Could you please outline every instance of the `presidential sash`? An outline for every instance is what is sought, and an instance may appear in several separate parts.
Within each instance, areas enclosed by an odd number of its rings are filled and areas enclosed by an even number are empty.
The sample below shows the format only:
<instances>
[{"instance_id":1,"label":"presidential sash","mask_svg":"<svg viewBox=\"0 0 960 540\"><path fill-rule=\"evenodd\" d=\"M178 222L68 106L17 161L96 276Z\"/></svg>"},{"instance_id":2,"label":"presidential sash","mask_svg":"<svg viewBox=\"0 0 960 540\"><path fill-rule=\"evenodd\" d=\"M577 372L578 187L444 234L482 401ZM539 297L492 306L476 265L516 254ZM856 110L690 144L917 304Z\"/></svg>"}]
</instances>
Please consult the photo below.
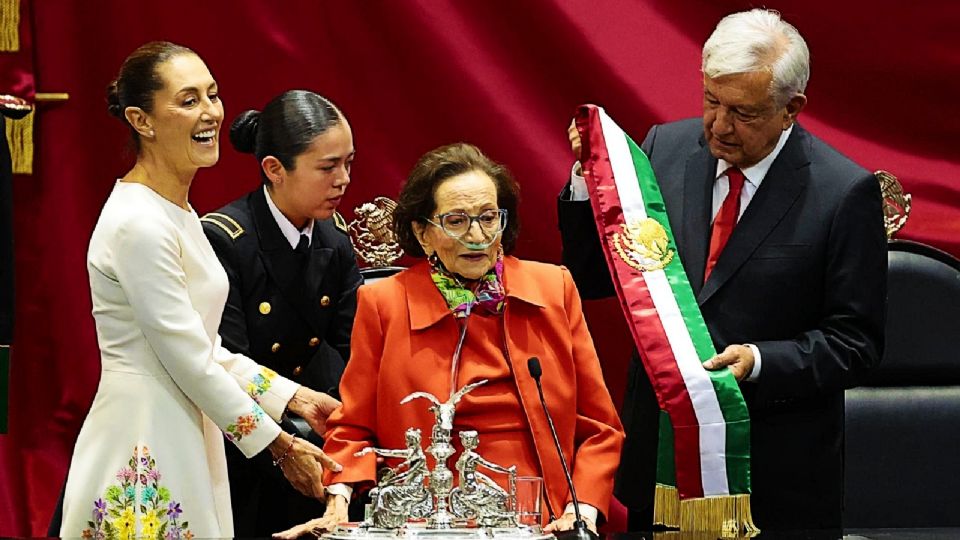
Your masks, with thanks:
<instances>
[{"instance_id":1,"label":"presidential sash","mask_svg":"<svg viewBox=\"0 0 960 540\"><path fill-rule=\"evenodd\" d=\"M733 534L755 530L750 513L749 415L735 378L728 370L706 371L701 363L717 354L681 262L656 178L645 153L599 106L587 105L579 107L576 123L582 142L581 162L598 231L618 299L662 411L654 522L687 531L720 531Z\"/></svg>"}]
</instances>

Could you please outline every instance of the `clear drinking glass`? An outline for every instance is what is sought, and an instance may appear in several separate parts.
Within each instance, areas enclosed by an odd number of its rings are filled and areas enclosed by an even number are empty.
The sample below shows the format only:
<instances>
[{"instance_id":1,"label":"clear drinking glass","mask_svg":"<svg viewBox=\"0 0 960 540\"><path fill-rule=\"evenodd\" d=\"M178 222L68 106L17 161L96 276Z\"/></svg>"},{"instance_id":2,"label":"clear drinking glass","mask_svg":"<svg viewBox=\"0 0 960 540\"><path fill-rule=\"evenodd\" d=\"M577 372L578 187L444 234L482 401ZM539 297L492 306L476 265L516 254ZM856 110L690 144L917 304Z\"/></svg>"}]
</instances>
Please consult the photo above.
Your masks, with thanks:
<instances>
[{"instance_id":1,"label":"clear drinking glass","mask_svg":"<svg viewBox=\"0 0 960 540\"><path fill-rule=\"evenodd\" d=\"M517 513L520 525L539 526L541 523L541 502L543 482L542 477L536 476L519 476L515 478L516 494L515 509Z\"/></svg>"}]
</instances>

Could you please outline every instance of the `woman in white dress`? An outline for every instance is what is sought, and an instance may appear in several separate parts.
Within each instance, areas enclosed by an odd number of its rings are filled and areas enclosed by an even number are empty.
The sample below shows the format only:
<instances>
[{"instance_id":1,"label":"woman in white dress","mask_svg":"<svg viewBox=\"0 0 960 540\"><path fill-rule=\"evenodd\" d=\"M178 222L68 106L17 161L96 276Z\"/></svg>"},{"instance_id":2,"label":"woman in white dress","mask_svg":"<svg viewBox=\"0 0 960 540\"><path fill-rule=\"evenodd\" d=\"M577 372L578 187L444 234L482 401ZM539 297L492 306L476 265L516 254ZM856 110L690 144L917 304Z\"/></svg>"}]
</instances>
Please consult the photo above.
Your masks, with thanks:
<instances>
[{"instance_id":1,"label":"woman in white dress","mask_svg":"<svg viewBox=\"0 0 960 540\"><path fill-rule=\"evenodd\" d=\"M281 431L277 423L286 408L304 417L322 434L326 417L339 403L333 398L298 385L242 356L224 350L217 332L228 291L228 280L188 200L189 187L198 168L213 166L219 158L219 133L224 114L216 83L203 61L188 48L165 42L153 42L138 48L125 62L108 92L109 111L129 125L137 151L137 164L117 183L104 206L90 242L87 261L102 368L100 385L76 444L65 491L61 536L114 539L140 538L173 539L232 537L233 529L223 445L225 437L250 457L267 448L292 484L307 495L322 498L321 467L340 469L315 446Z\"/></svg>"}]
</instances>

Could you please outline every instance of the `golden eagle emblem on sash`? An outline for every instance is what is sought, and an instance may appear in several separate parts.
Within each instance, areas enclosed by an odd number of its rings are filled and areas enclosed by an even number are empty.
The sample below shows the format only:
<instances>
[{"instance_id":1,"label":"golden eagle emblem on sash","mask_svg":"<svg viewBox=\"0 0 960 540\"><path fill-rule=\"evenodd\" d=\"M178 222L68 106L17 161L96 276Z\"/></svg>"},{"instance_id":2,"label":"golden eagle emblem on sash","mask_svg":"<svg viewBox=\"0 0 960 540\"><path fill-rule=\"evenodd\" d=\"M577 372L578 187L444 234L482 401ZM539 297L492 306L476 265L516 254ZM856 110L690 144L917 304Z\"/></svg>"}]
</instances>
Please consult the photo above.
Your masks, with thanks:
<instances>
[{"instance_id":1,"label":"golden eagle emblem on sash","mask_svg":"<svg viewBox=\"0 0 960 540\"><path fill-rule=\"evenodd\" d=\"M613 245L620 258L628 265L642 272L660 270L666 266L672 261L676 251L669 248L669 239L665 228L653 218L635 219L621 226L622 231L613 234Z\"/></svg>"}]
</instances>

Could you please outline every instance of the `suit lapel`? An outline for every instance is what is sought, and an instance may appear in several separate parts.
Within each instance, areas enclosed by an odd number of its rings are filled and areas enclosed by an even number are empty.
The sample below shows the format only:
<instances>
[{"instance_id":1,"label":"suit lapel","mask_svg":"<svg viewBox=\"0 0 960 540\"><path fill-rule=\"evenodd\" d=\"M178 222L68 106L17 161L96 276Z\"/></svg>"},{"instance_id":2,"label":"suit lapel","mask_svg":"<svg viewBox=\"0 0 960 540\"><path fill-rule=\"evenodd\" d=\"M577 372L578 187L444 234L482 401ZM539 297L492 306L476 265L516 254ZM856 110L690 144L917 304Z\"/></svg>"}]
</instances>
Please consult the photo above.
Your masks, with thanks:
<instances>
[{"instance_id":1,"label":"suit lapel","mask_svg":"<svg viewBox=\"0 0 960 540\"><path fill-rule=\"evenodd\" d=\"M805 146L809 143L806 134L799 125L795 125L790 137L773 163L730 237L729 241L721 253L714 270L698 295L698 303L702 305L727 281L733 276L783 218L806 186L806 177L798 172L809 163Z\"/></svg>"},{"instance_id":2,"label":"suit lapel","mask_svg":"<svg viewBox=\"0 0 960 540\"><path fill-rule=\"evenodd\" d=\"M682 215L681 231L676 237L681 260L695 295L699 293L702 285L708 247L712 201L712 185L715 174L717 160L710 153L701 136L701 147L688 158L684 175Z\"/></svg>"},{"instance_id":3,"label":"suit lapel","mask_svg":"<svg viewBox=\"0 0 960 540\"><path fill-rule=\"evenodd\" d=\"M260 257L268 274L288 302L293 305L310 327L317 331L314 302L305 293L305 283L299 261L289 243L280 230L269 209L262 189L258 189L251 195L250 205L260 244Z\"/></svg>"}]
</instances>

